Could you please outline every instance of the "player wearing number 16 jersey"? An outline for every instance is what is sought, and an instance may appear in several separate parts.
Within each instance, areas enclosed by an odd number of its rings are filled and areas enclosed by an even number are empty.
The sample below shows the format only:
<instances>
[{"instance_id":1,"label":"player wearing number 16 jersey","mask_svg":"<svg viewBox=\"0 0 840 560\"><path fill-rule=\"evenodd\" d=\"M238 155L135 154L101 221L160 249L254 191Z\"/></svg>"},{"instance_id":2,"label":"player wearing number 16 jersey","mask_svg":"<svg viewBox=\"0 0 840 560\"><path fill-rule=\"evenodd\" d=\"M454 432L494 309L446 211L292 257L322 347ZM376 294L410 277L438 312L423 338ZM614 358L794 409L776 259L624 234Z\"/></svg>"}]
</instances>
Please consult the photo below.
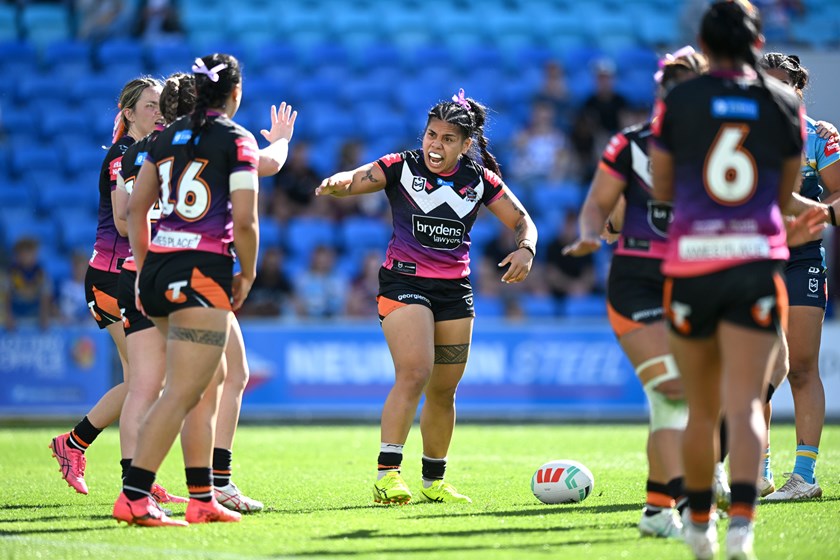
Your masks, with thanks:
<instances>
[{"instance_id":1,"label":"player wearing number 16 jersey","mask_svg":"<svg viewBox=\"0 0 840 560\"><path fill-rule=\"evenodd\" d=\"M781 265L789 255L781 209L788 206L799 169L804 132L802 103L791 90L757 72L758 52L763 43L758 12L748 1L717 1L708 8L701 23L700 45L709 59L710 73L679 85L656 105L651 152L655 199L673 202L673 215L663 267L666 278L664 304L670 328L670 345L683 381L690 412L683 445L686 492L690 514L683 536L697 558L714 558L718 544L712 509L712 486L718 422L725 414L730 444L731 501L727 548L728 558L752 558L753 527L759 467L767 433L762 413L770 366L778 353L781 326L788 306Z\"/></svg>"},{"instance_id":2,"label":"player wearing number 16 jersey","mask_svg":"<svg viewBox=\"0 0 840 560\"><path fill-rule=\"evenodd\" d=\"M242 98L241 71L237 60L230 55L216 54L197 59L192 70L196 77L197 100L192 116L178 119L160 134L147 154L129 200L128 213L129 235L138 270L138 294L144 310L166 337L166 383L162 395L149 410L140 429L136 450L112 515L119 520L145 525L187 525L169 518L155 506L150 497L155 474L189 414L192 429L182 432L182 446L190 499L185 516L188 523L239 521L240 513L226 511L214 498L211 476L212 430L217 402L217 391L223 375L222 360L234 310L247 296L256 272L258 225L256 208L258 151L254 136L231 120ZM151 242L147 214L158 198L162 209L157 231ZM235 241L243 272L233 279L232 245Z\"/></svg>"}]
</instances>

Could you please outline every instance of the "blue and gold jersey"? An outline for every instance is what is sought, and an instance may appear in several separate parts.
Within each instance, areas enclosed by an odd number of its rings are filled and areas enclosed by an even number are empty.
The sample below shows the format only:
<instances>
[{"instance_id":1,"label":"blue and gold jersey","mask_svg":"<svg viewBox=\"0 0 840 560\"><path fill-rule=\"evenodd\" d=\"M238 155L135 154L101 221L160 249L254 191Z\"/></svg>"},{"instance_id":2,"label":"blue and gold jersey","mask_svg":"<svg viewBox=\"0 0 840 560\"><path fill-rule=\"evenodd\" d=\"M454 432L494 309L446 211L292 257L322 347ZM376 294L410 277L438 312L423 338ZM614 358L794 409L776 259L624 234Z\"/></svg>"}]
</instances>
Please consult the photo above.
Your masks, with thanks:
<instances>
[{"instance_id":1,"label":"blue and gold jersey","mask_svg":"<svg viewBox=\"0 0 840 560\"><path fill-rule=\"evenodd\" d=\"M820 171L840 160L840 145L835 139L825 140L817 134L815 121L810 118L806 117L806 143L804 148L802 172L803 181L800 191L801 195L813 200L820 200L824 189L819 183Z\"/></svg>"}]
</instances>

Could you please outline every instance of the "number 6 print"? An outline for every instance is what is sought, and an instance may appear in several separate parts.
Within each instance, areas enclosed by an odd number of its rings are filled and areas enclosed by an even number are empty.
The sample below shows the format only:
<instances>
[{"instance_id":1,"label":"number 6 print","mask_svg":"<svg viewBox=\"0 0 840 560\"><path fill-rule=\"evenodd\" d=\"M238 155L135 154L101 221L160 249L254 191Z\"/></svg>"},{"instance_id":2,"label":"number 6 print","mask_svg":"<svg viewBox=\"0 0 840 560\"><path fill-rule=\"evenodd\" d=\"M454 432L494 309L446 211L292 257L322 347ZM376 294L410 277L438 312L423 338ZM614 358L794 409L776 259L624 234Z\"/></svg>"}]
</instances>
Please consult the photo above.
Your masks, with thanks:
<instances>
[{"instance_id":1,"label":"number 6 print","mask_svg":"<svg viewBox=\"0 0 840 560\"><path fill-rule=\"evenodd\" d=\"M751 198L755 191L757 182L757 168L753 155L747 150L742 145L750 130L749 126L741 124L727 124L722 126L706 157L703 174L705 189L713 200L724 206L736 206L742 204Z\"/></svg>"},{"instance_id":2,"label":"number 6 print","mask_svg":"<svg viewBox=\"0 0 840 560\"><path fill-rule=\"evenodd\" d=\"M200 174L209 161L202 159L192 160L185 169L178 180L173 193L171 188L173 158L168 158L158 163L158 171L161 181L161 208L163 217L170 215L174 210L179 217L190 222L195 221L203 217L209 208L211 196L209 187L205 181L200 178Z\"/></svg>"}]
</instances>

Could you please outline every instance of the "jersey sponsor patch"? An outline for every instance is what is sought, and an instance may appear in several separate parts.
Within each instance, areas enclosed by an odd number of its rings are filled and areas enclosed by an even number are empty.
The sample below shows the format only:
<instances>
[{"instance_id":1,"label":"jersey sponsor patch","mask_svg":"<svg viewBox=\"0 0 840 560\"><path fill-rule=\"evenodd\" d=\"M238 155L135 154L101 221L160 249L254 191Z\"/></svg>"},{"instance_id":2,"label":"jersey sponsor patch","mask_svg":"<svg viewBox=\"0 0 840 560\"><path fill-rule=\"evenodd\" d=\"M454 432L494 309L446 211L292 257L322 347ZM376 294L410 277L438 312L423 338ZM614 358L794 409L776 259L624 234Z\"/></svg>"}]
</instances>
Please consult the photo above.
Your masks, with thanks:
<instances>
[{"instance_id":1,"label":"jersey sponsor patch","mask_svg":"<svg viewBox=\"0 0 840 560\"><path fill-rule=\"evenodd\" d=\"M647 201L647 221L652 230L663 237L667 236L668 227L672 219L672 208L670 203L663 202L652 200Z\"/></svg>"},{"instance_id":2,"label":"jersey sponsor patch","mask_svg":"<svg viewBox=\"0 0 840 560\"><path fill-rule=\"evenodd\" d=\"M186 145L190 140L192 136L192 130L183 130L175 133L172 140L172 145Z\"/></svg>"},{"instance_id":3,"label":"jersey sponsor patch","mask_svg":"<svg viewBox=\"0 0 840 560\"><path fill-rule=\"evenodd\" d=\"M757 100L741 97L719 97L711 97L711 113L713 117L721 119L732 119L757 120L759 116L759 108Z\"/></svg>"},{"instance_id":4,"label":"jersey sponsor patch","mask_svg":"<svg viewBox=\"0 0 840 560\"><path fill-rule=\"evenodd\" d=\"M603 155L604 159L612 163L616 163L616 159L623 149L627 146L628 142L627 138L622 134L619 133L613 136L604 150Z\"/></svg>"},{"instance_id":5,"label":"jersey sponsor patch","mask_svg":"<svg viewBox=\"0 0 840 560\"><path fill-rule=\"evenodd\" d=\"M456 220L412 214L413 231L414 237L425 247L440 250L452 250L457 248L463 244L464 236L466 228L462 222Z\"/></svg>"},{"instance_id":6,"label":"jersey sponsor patch","mask_svg":"<svg viewBox=\"0 0 840 560\"><path fill-rule=\"evenodd\" d=\"M241 137L236 139L237 153L237 158L239 161L246 162L256 165L259 159L258 150L255 140L247 137Z\"/></svg>"},{"instance_id":7,"label":"jersey sponsor patch","mask_svg":"<svg viewBox=\"0 0 840 560\"><path fill-rule=\"evenodd\" d=\"M134 163L135 167L141 167L144 162L148 152L143 151L145 152L139 152L136 157Z\"/></svg>"},{"instance_id":8,"label":"jersey sponsor patch","mask_svg":"<svg viewBox=\"0 0 840 560\"><path fill-rule=\"evenodd\" d=\"M831 140L825 145L824 150L824 155L827 157L835 154L840 153L840 143L835 140Z\"/></svg>"},{"instance_id":9,"label":"jersey sponsor patch","mask_svg":"<svg viewBox=\"0 0 840 560\"><path fill-rule=\"evenodd\" d=\"M112 181L116 181L117 177L120 172L122 168L121 164L122 160L122 156L120 156L111 161L109 168L110 180Z\"/></svg>"},{"instance_id":10,"label":"jersey sponsor patch","mask_svg":"<svg viewBox=\"0 0 840 560\"><path fill-rule=\"evenodd\" d=\"M684 236L679 239L678 246L680 260L687 261L718 260L768 258L770 254L770 245L767 237L760 235L749 235L730 234L715 236Z\"/></svg>"},{"instance_id":11,"label":"jersey sponsor patch","mask_svg":"<svg viewBox=\"0 0 840 560\"><path fill-rule=\"evenodd\" d=\"M186 250L193 250L197 249L202 237L200 234L180 231L167 231L159 230L152 241L153 246L154 245L171 249Z\"/></svg>"},{"instance_id":12,"label":"jersey sponsor patch","mask_svg":"<svg viewBox=\"0 0 840 560\"><path fill-rule=\"evenodd\" d=\"M400 273L407 274L415 275L417 270L417 264L412 262L393 260L392 270Z\"/></svg>"}]
</instances>

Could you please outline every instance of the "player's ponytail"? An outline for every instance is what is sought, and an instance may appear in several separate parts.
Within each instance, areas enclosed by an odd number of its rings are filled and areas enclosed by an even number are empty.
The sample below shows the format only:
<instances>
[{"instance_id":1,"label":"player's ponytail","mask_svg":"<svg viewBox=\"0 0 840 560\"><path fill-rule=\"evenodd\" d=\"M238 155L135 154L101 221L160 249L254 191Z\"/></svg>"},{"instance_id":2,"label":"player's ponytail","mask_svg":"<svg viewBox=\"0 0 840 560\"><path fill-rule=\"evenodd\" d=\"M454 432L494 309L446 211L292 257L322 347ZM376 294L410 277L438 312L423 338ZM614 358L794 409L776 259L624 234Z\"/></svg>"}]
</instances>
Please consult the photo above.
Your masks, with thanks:
<instances>
[{"instance_id":1,"label":"player's ponytail","mask_svg":"<svg viewBox=\"0 0 840 560\"><path fill-rule=\"evenodd\" d=\"M500 167L495 157L488 149L488 139L486 138L484 129L487 116L487 109L481 104L471 98L467 98L474 116L475 125L474 136L476 137L482 160L484 167L501 176Z\"/></svg>"},{"instance_id":2,"label":"player's ponytail","mask_svg":"<svg viewBox=\"0 0 840 560\"><path fill-rule=\"evenodd\" d=\"M760 56L758 45L761 35L762 24L758 10L748 0L718 0L710 5L703 17L700 28L700 36L711 54L719 57L742 61L752 67L757 69Z\"/></svg>"},{"instance_id":3,"label":"player's ponytail","mask_svg":"<svg viewBox=\"0 0 840 560\"><path fill-rule=\"evenodd\" d=\"M165 82L160 98L160 103L161 111L168 125L180 117L190 113L195 109L196 101L195 80L193 75L180 72L171 75Z\"/></svg>"},{"instance_id":4,"label":"player's ponytail","mask_svg":"<svg viewBox=\"0 0 840 560\"><path fill-rule=\"evenodd\" d=\"M241 82L241 73L238 61L232 55L215 53L201 58L197 58L192 68L195 79L195 86L197 94L195 106L191 119L192 136L190 145L195 146L202 131L208 124L207 109L223 108L235 87Z\"/></svg>"}]
</instances>

